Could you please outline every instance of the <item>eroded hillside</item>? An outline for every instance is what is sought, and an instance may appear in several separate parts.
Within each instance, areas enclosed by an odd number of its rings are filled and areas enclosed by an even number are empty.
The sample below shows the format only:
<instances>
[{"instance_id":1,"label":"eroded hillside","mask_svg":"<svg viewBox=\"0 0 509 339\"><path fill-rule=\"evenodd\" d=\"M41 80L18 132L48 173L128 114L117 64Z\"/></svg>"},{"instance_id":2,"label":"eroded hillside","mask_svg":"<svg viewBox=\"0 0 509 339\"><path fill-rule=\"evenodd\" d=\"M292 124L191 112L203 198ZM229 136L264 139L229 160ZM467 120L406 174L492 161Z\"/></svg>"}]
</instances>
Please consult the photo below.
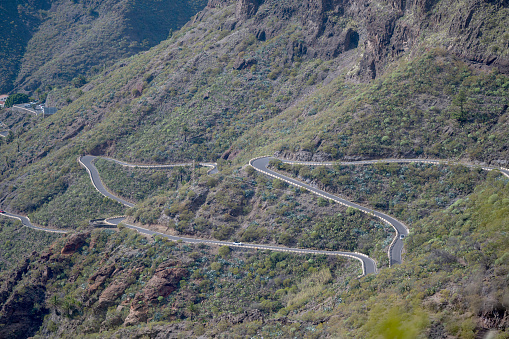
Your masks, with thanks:
<instances>
[{"instance_id":1,"label":"eroded hillside","mask_svg":"<svg viewBox=\"0 0 509 339\"><path fill-rule=\"evenodd\" d=\"M471 337L493 331L503 336L507 327L507 195L507 179L496 172L487 173L460 167L421 167L412 165L395 167L286 169L305 181L405 219L411 230L406 242L403 265L388 269L386 252L392 236L389 229L354 210L344 209L256 173L245 165L252 157L268 154L298 160L378 159L396 157L445 159L507 167L509 135L507 109L509 102L507 3L503 1L418 1L412 2L211 0L206 8L170 38L147 51L122 60L98 73L87 84L54 89L47 100L62 109L55 115L44 120L2 110L0 118L14 133L0 144L0 201L3 209L28 214L36 224L83 230L92 219L127 213L129 222L163 232L227 240L364 251L379 261L380 274L346 282L338 269L315 290L297 282L297 289L274 282L275 294L234 309L230 318L219 312L200 309L226 288L209 277L204 296L175 308L165 305L174 299L152 300L141 328L122 327L128 316L127 307L111 309L96 318L84 290L93 284L86 273L78 275L85 286L67 302L38 308L39 335L61 335L64 327L129 336L186 331L195 335L221 335L213 329L264 336L282 332L285 336L337 337L348 331L359 337L374 337L382 333L438 338L446 336ZM138 204L128 210L95 191L85 170L75 161L82 154L104 155L137 163L169 163L195 161L217 161L221 173L209 176L204 170L150 171L124 170L98 161L104 181L111 190ZM166 244L156 239L126 246L126 239L134 236L125 230L104 241L133 249L142 246L152 273L157 271L155 247L167 251ZM77 287L67 273L75 263L61 259L66 265L52 283ZM257 275L271 287L270 264L253 263ZM151 278L149 273L133 287L133 298ZM73 306L65 326L58 327L67 311L59 305ZM192 287L199 291L203 276L195 276ZM215 270L199 262L203 275ZM129 304L132 310L145 309L142 304ZM251 318L253 308L266 313ZM65 290L54 302L65 300ZM318 294L329 299L313 301ZM215 249L203 249L205 257ZM172 326L159 322L178 321ZM190 256L195 262L201 253Z\"/></svg>"}]
</instances>

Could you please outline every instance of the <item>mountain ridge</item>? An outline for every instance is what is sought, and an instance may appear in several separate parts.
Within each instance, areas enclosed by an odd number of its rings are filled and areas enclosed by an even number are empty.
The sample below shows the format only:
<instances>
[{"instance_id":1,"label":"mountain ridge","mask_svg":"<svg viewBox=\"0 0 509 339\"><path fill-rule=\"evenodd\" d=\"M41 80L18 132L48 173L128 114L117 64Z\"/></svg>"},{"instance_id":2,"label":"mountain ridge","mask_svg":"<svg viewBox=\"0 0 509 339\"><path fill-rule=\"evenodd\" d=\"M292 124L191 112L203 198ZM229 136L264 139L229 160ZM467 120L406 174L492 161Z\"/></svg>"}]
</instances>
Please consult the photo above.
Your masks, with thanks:
<instances>
[{"instance_id":1,"label":"mountain ridge","mask_svg":"<svg viewBox=\"0 0 509 339\"><path fill-rule=\"evenodd\" d=\"M183 0L178 2L145 0L128 1L122 0L96 1L64 1L58 0L46 1L21 1L17 11L13 8L7 11L6 22L1 24L7 29L12 25L8 21L9 17L22 22L27 31L23 34L17 30L16 36L25 38L24 42L20 41L18 53L8 53L4 58L15 64L8 68L0 84L0 91L4 92L16 90L26 92L36 96L41 96L53 87L67 84L77 76L90 76L96 74L113 61L124 58L150 48L168 37L170 31L179 29L194 15L206 5L206 0ZM4 41L10 41L10 36L5 36Z\"/></svg>"}]
</instances>

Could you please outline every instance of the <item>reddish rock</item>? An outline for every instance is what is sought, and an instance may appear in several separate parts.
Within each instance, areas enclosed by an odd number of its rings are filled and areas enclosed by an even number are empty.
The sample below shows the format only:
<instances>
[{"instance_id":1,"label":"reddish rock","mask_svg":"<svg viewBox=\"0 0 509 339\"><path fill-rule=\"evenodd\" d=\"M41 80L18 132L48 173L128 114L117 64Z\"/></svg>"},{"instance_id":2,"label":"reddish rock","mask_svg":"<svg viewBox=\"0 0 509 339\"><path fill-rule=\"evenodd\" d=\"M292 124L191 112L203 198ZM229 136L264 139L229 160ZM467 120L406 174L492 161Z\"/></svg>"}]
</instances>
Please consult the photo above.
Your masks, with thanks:
<instances>
[{"instance_id":1,"label":"reddish rock","mask_svg":"<svg viewBox=\"0 0 509 339\"><path fill-rule=\"evenodd\" d=\"M65 255L69 255L73 254L80 248L81 248L90 234L90 233L86 232L85 233L81 233L73 234L69 237L66 243L61 251L61 254Z\"/></svg>"},{"instance_id":2,"label":"reddish rock","mask_svg":"<svg viewBox=\"0 0 509 339\"><path fill-rule=\"evenodd\" d=\"M175 267L180 264L177 262L168 262L160 265L157 269L154 275L145 286L139 295L138 293L131 303L130 312L124 322L124 326L131 326L147 320L148 306L149 303L156 300L160 296L166 297L179 287L179 282L189 273L185 268Z\"/></svg>"},{"instance_id":3,"label":"reddish rock","mask_svg":"<svg viewBox=\"0 0 509 339\"><path fill-rule=\"evenodd\" d=\"M45 291L45 286L43 285L28 283L20 290L15 290L4 303L1 303L0 312L0 338L24 338L31 337L35 334L42 324L46 309L39 305L44 305L44 301L46 296Z\"/></svg>"},{"instance_id":4,"label":"reddish rock","mask_svg":"<svg viewBox=\"0 0 509 339\"><path fill-rule=\"evenodd\" d=\"M98 236L96 235L94 236L92 236L89 246L90 251L91 250L94 249L98 239Z\"/></svg>"},{"instance_id":5,"label":"reddish rock","mask_svg":"<svg viewBox=\"0 0 509 339\"><path fill-rule=\"evenodd\" d=\"M257 64L257 60L252 58L245 60L247 59L238 58L232 67L236 70L240 70L245 69Z\"/></svg>"},{"instance_id":6,"label":"reddish rock","mask_svg":"<svg viewBox=\"0 0 509 339\"><path fill-rule=\"evenodd\" d=\"M50 250L46 252L44 252L40 255L40 259L44 261L48 261L49 259L53 254L51 250Z\"/></svg>"},{"instance_id":7,"label":"reddish rock","mask_svg":"<svg viewBox=\"0 0 509 339\"><path fill-rule=\"evenodd\" d=\"M98 301L97 308L103 308L111 306L116 299L123 295L124 292L137 278L142 269L138 268L139 269L130 270L125 274L118 278L107 287L101 294ZM112 275L115 275L116 270Z\"/></svg>"},{"instance_id":8,"label":"reddish rock","mask_svg":"<svg viewBox=\"0 0 509 339\"><path fill-rule=\"evenodd\" d=\"M115 269L115 265L113 262L112 264L105 266L103 266L95 273L89 278L89 282L95 281L99 276L108 276L108 278Z\"/></svg>"},{"instance_id":9,"label":"reddish rock","mask_svg":"<svg viewBox=\"0 0 509 339\"><path fill-rule=\"evenodd\" d=\"M148 307L148 303L144 300L142 295L137 295L131 304L130 311L129 315L125 318L124 325L129 326L135 325L141 322L145 322L147 319Z\"/></svg>"},{"instance_id":10,"label":"reddish rock","mask_svg":"<svg viewBox=\"0 0 509 339\"><path fill-rule=\"evenodd\" d=\"M123 294L125 290L130 284L129 280L124 279L122 280L117 280L109 285L101 294L98 301L97 307L102 308L110 306L113 302Z\"/></svg>"},{"instance_id":11,"label":"reddish rock","mask_svg":"<svg viewBox=\"0 0 509 339\"><path fill-rule=\"evenodd\" d=\"M115 265L114 263L107 266L105 266L101 267L98 271L89 278L89 282L88 293L90 294L96 291L112 274L115 270Z\"/></svg>"},{"instance_id":12,"label":"reddish rock","mask_svg":"<svg viewBox=\"0 0 509 339\"><path fill-rule=\"evenodd\" d=\"M240 149L236 149L230 148L222 154L221 158L227 160L232 160L241 153L241 151Z\"/></svg>"},{"instance_id":13,"label":"reddish rock","mask_svg":"<svg viewBox=\"0 0 509 339\"><path fill-rule=\"evenodd\" d=\"M158 270L145 286L143 290L143 293L145 300L150 301L157 299L160 296L166 297L179 287L179 281L187 275L187 270L182 268L163 268Z\"/></svg>"}]
</instances>

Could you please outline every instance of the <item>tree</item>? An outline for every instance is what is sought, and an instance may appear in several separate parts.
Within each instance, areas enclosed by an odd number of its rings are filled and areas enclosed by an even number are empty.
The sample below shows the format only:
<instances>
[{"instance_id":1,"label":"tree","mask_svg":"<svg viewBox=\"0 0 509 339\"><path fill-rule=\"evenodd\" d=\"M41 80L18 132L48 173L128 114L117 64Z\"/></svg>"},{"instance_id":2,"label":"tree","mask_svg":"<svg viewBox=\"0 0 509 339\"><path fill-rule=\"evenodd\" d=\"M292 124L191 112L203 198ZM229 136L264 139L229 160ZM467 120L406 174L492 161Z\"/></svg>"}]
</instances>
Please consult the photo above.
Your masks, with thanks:
<instances>
[{"instance_id":1,"label":"tree","mask_svg":"<svg viewBox=\"0 0 509 339\"><path fill-rule=\"evenodd\" d=\"M71 82L73 86L77 88L81 87L87 83L87 81L84 75L78 75L77 77L73 78Z\"/></svg>"},{"instance_id":2,"label":"tree","mask_svg":"<svg viewBox=\"0 0 509 339\"><path fill-rule=\"evenodd\" d=\"M459 91L459 92L454 98L452 102L453 104L454 105L459 107L459 111L457 111L453 113L453 117L460 122L466 122L467 120L467 113L465 110L465 104L467 100L466 92L463 89Z\"/></svg>"},{"instance_id":3,"label":"tree","mask_svg":"<svg viewBox=\"0 0 509 339\"><path fill-rule=\"evenodd\" d=\"M7 99L5 103L5 107L11 107L16 104L20 104L29 102L29 98L28 95L21 93L15 93L17 94L10 95Z\"/></svg>"},{"instance_id":4,"label":"tree","mask_svg":"<svg viewBox=\"0 0 509 339\"><path fill-rule=\"evenodd\" d=\"M227 246L221 246L219 249L218 253L221 257L226 258L230 253L230 248Z\"/></svg>"}]
</instances>

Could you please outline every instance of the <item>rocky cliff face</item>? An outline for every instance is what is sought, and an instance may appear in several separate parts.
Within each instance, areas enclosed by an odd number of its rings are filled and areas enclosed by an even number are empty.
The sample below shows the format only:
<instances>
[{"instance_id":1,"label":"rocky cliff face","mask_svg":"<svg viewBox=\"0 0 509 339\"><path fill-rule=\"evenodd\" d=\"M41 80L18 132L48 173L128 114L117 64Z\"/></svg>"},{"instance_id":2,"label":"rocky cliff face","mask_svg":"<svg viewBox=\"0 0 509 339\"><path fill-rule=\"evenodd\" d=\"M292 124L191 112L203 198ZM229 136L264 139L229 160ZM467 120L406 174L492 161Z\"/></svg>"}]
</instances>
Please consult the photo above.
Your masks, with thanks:
<instances>
[{"instance_id":1,"label":"rocky cliff face","mask_svg":"<svg viewBox=\"0 0 509 339\"><path fill-rule=\"evenodd\" d=\"M33 335L39 328L47 311L44 306L45 298L45 286L42 284L31 284L23 288L17 289L12 293L1 309L0 318L0 323L5 325L0 327L0 338L21 338Z\"/></svg>"},{"instance_id":2,"label":"rocky cliff face","mask_svg":"<svg viewBox=\"0 0 509 339\"><path fill-rule=\"evenodd\" d=\"M245 20L250 18L256 14L260 5L263 3L263 0L238 0L237 4L236 5L236 18L240 20Z\"/></svg>"},{"instance_id":3,"label":"rocky cliff face","mask_svg":"<svg viewBox=\"0 0 509 339\"><path fill-rule=\"evenodd\" d=\"M480 67L498 67L501 72L509 73L508 40L509 33L498 32L493 35L486 23L506 12L507 1L491 1L469 0L460 3L451 1L415 0L383 1L379 4L368 0L353 0L287 1L283 3L271 0L238 0L235 5L235 17L238 24L249 28L261 41L279 35L283 26L293 18L298 18L304 33L301 38L294 41L288 41L288 56L292 61L296 58L318 58L328 60L339 57L344 53L357 48L360 61L357 66L357 74L361 80L370 80L383 73L387 64L412 51L416 52L426 38L436 38L436 47L445 47L465 60ZM231 1L210 0L209 7L217 7L220 3L224 6L230 5ZM449 11L456 7L459 11ZM500 40L498 45L493 41Z\"/></svg>"},{"instance_id":4,"label":"rocky cliff face","mask_svg":"<svg viewBox=\"0 0 509 339\"><path fill-rule=\"evenodd\" d=\"M90 233L80 233L76 234L72 234L67 241L64 247L62 248L61 253L62 254L66 255L70 255L74 253L84 244L86 239L89 237Z\"/></svg>"},{"instance_id":5,"label":"rocky cliff face","mask_svg":"<svg viewBox=\"0 0 509 339\"><path fill-rule=\"evenodd\" d=\"M416 47L416 42L435 35L437 45L447 48L467 61L482 67L497 67L503 72L509 72L509 62L506 32L485 33L499 22L505 20L501 10L507 9L507 2L502 0L495 1L469 0L461 1L407 0L373 2L368 0L294 0L282 2L273 0L208 0L207 10L233 6L235 15L226 22L232 28L242 23L261 39L275 36L293 19L298 19L304 32L302 40L288 42L288 52L291 58L307 57L328 60L348 51L360 47L358 54L357 74L361 80L369 80L382 73L387 64ZM44 8L50 15L46 18L33 19L26 34L26 41L19 52L20 56L5 64L7 74L19 74L15 82L12 76L0 81L0 88L12 89L12 81L19 90L31 92L42 86L67 82L80 73L87 73L92 68L123 56L127 56L154 45L166 37L168 29L182 26L188 18L205 4L195 6L183 1L158 11L142 3L131 6L112 0L102 5L94 5L87 11L70 3L58 1L44 2ZM60 30L56 32L54 27L58 21L70 22L74 30L73 34ZM165 16L165 12L183 9L186 14L174 17L175 25ZM166 31L150 28L154 21L162 22L168 27ZM97 32L107 32L89 41L88 36ZM119 47L115 54L108 39L114 40L114 45ZM79 53L89 56L86 62L81 61ZM124 25L123 21L137 23L136 27ZM110 8L116 8L116 14L111 13ZM89 31L83 30L88 27L95 27ZM58 71L53 64L60 64ZM158 16L153 21L150 15ZM144 31L145 25L151 29Z\"/></svg>"},{"instance_id":6,"label":"rocky cliff face","mask_svg":"<svg viewBox=\"0 0 509 339\"><path fill-rule=\"evenodd\" d=\"M0 280L0 338L24 338L34 335L40 328L45 316L50 312L50 318L57 322L59 318L72 319L83 315L83 306L92 308L96 317L104 317L109 307L121 303L120 299L131 285L135 283L145 267L125 269L120 261L123 256L116 255L109 261L109 253L105 253L104 259L97 263L97 268L91 272L87 263L80 261L74 262L70 255L75 253L90 239L90 246L85 246L86 250L92 251L97 244L97 234L92 235L87 232L70 235L57 246L58 250L51 249L41 254L33 253L18 265L5 280ZM125 299L119 307L129 306L129 313L120 322L112 324L116 319L110 320L106 326L131 325L147 321L149 306L158 304L160 298L165 298L180 288L179 281L188 276L188 270L180 261L170 260L159 264L142 288L131 298ZM81 285L77 292L80 297L62 297L62 293L49 286L58 281L72 283L85 277L87 283ZM132 258L136 252L126 255ZM80 259L86 259L85 254Z\"/></svg>"},{"instance_id":7,"label":"rocky cliff face","mask_svg":"<svg viewBox=\"0 0 509 339\"><path fill-rule=\"evenodd\" d=\"M0 325L0 338L25 338L33 335L37 331L41 324L44 316L48 311L45 306L46 288L45 284L47 276L51 273L43 266L38 278L33 280L29 283L21 284L30 271L30 264L37 260L37 256L34 252L31 257L22 261L9 277L0 284Z\"/></svg>"}]
</instances>

